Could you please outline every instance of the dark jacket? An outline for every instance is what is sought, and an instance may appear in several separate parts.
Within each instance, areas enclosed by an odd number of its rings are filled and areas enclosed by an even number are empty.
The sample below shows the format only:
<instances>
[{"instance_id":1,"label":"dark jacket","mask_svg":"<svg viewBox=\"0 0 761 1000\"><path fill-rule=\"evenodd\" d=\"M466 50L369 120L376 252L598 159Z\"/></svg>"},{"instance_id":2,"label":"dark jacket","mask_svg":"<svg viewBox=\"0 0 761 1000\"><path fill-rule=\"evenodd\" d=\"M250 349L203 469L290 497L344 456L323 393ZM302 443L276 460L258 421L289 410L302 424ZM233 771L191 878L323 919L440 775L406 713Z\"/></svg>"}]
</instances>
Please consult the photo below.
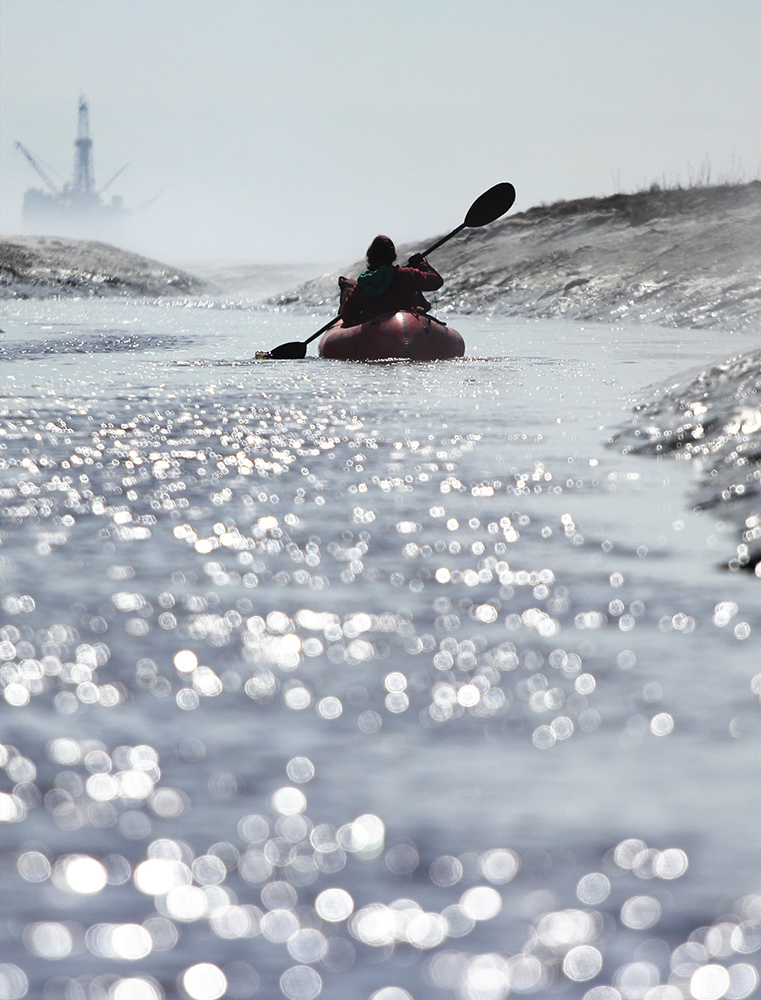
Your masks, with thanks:
<instances>
[{"instance_id":1,"label":"dark jacket","mask_svg":"<svg viewBox=\"0 0 761 1000\"><path fill-rule=\"evenodd\" d=\"M443 279L439 273L424 260L415 267L395 267L393 277L387 290L377 295L368 294L363 288L361 278L348 294L339 311L345 326L352 326L384 314L412 308L416 305L418 292L438 290L443 284Z\"/></svg>"}]
</instances>

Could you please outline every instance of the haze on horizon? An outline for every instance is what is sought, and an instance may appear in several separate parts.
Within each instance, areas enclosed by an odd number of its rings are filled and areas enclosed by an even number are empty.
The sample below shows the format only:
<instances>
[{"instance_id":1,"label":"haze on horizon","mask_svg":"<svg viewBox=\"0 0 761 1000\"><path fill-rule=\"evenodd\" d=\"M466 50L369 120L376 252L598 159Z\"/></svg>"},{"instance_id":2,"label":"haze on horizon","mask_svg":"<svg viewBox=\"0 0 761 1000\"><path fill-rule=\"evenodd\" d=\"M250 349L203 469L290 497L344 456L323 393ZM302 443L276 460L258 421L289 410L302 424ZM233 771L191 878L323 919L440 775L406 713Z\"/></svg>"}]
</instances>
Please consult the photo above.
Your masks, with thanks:
<instances>
[{"instance_id":1,"label":"haze on horizon","mask_svg":"<svg viewBox=\"0 0 761 1000\"><path fill-rule=\"evenodd\" d=\"M761 176L761 4L756 0L643 0L635 5L613 0L532 0L407 0L374 4L361 0L133 0L128 4L113 0L0 0L0 232L22 233L21 204L24 191L40 181L14 145L18 139L65 180L72 174L78 94L89 99L96 179L99 187L127 161L131 166L110 189L132 209L161 192L158 199L132 217L124 246L171 262L218 259L264 262L344 262L358 259L376 232L386 232L399 242L423 240L457 226L473 198L497 181L510 180L518 191L515 212L543 203L704 179L748 180Z\"/></svg>"}]
</instances>

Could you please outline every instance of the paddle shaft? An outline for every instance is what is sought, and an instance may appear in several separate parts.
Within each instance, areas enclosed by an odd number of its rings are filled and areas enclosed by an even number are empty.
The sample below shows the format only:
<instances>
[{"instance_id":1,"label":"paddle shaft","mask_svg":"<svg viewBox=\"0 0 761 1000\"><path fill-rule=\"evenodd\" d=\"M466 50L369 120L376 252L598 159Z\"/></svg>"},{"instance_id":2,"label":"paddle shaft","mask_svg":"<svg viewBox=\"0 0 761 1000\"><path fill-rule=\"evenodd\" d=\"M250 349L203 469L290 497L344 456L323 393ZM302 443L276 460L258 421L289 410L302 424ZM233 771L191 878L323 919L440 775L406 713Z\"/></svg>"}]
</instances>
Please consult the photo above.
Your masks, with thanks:
<instances>
[{"instance_id":1,"label":"paddle shaft","mask_svg":"<svg viewBox=\"0 0 761 1000\"><path fill-rule=\"evenodd\" d=\"M462 223L447 235L442 238L425 251L421 253L421 256L426 257L445 243L451 239L466 227L466 223Z\"/></svg>"},{"instance_id":2,"label":"paddle shaft","mask_svg":"<svg viewBox=\"0 0 761 1000\"><path fill-rule=\"evenodd\" d=\"M310 343L329 329L341 319L340 315L333 318L325 325L301 343L306 345Z\"/></svg>"}]
</instances>

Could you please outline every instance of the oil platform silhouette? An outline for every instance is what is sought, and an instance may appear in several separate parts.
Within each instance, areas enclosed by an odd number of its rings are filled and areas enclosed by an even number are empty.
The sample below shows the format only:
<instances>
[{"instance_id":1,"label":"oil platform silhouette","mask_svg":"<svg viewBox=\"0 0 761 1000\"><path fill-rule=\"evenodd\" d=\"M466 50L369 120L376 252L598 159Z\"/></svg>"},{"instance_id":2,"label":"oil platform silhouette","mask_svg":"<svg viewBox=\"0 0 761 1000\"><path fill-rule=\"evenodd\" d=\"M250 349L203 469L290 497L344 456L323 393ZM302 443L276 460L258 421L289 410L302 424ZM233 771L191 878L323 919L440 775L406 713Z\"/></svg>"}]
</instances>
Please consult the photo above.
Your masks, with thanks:
<instances>
[{"instance_id":1,"label":"oil platform silhouette","mask_svg":"<svg viewBox=\"0 0 761 1000\"><path fill-rule=\"evenodd\" d=\"M80 96L78 108L78 125L76 141L73 179L58 186L29 150L19 141L16 146L41 178L48 191L34 186L25 192L23 203L23 217L26 229L33 234L113 239L121 235L128 213L120 196L114 194L108 203L102 200L102 195L128 166L121 167L100 190L96 189L92 154L93 142L90 136L89 119L89 106L84 96Z\"/></svg>"}]
</instances>

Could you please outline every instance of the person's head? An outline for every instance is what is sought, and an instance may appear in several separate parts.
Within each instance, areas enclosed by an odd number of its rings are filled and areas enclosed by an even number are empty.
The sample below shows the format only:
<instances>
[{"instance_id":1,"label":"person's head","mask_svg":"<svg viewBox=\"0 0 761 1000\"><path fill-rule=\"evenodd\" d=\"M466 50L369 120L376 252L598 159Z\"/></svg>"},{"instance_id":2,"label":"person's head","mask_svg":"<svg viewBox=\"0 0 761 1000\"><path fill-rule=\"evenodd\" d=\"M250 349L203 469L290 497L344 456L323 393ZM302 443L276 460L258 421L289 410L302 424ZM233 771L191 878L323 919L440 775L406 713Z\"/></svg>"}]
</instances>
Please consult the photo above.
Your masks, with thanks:
<instances>
[{"instance_id":1,"label":"person's head","mask_svg":"<svg viewBox=\"0 0 761 1000\"><path fill-rule=\"evenodd\" d=\"M393 241L388 237L384 235L378 235L371 243L366 252L366 258L368 270L372 271L384 265L389 265L393 263L396 258L396 250Z\"/></svg>"}]
</instances>

